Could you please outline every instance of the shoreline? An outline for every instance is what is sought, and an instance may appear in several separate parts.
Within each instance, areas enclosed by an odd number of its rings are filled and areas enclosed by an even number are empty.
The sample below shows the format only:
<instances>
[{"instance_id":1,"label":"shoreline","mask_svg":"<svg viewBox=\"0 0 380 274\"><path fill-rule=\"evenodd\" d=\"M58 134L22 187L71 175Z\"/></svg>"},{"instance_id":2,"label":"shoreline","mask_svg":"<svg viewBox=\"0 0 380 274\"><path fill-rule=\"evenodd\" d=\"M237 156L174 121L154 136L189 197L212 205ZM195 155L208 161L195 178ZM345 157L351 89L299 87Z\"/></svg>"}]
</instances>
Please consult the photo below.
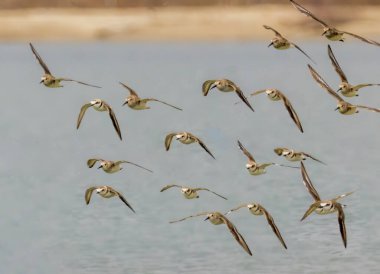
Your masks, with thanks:
<instances>
[{"instance_id":1,"label":"shoreline","mask_svg":"<svg viewBox=\"0 0 380 274\"><path fill-rule=\"evenodd\" d=\"M142 8L114 9L36 9L14 10L0 10L0 41L103 41L204 41L268 41L274 36L273 32L264 29L261 25L266 24L276 29L291 40L310 40L319 39L322 31L321 25L295 10L291 5L256 5L248 7L171 7L150 9ZM353 7L327 7L317 8L315 12L324 20L340 29L349 31L374 40L380 37L380 31L378 27L380 23L380 6L355 6ZM342 16L355 12L356 16L348 20Z\"/></svg>"}]
</instances>

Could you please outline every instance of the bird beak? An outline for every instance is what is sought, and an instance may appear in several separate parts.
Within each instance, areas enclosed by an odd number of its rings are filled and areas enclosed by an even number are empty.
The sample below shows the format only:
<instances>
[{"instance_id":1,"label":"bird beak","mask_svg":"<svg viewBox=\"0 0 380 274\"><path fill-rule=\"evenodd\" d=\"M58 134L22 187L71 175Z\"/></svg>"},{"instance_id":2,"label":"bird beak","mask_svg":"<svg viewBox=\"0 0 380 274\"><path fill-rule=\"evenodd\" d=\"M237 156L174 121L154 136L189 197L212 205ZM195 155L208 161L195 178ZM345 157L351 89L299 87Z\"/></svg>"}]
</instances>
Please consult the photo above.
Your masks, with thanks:
<instances>
[{"instance_id":1,"label":"bird beak","mask_svg":"<svg viewBox=\"0 0 380 274\"><path fill-rule=\"evenodd\" d=\"M102 168L102 166L100 166L96 169L98 169Z\"/></svg>"},{"instance_id":2,"label":"bird beak","mask_svg":"<svg viewBox=\"0 0 380 274\"><path fill-rule=\"evenodd\" d=\"M129 101L125 101L122 105L123 106L127 104L128 102Z\"/></svg>"},{"instance_id":3,"label":"bird beak","mask_svg":"<svg viewBox=\"0 0 380 274\"><path fill-rule=\"evenodd\" d=\"M335 111L339 110L339 108L338 106L335 110Z\"/></svg>"},{"instance_id":4,"label":"bird beak","mask_svg":"<svg viewBox=\"0 0 380 274\"><path fill-rule=\"evenodd\" d=\"M42 84L44 80L42 80L38 83Z\"/></svg>"},{"instance_id":5,"label":"bird beak","mask_svg":"<svg viewBox=\"0 0 380 274\"><path fill-rule=\"evenodd\" d=\"M323 36L326 34L327 30L325 31L320 35Z\"/></svg>"},{"instance_id":6,"label":"bird beak","mask_svg":"<svg viewBox=\"0 0 380 274\"><path fill-rule=\"evenodd\" d=\"M203 220L206 221L210 218L208 216L206 219Z\"/></svg>"},{"instance_id":7,"label":"bird beak","mask_svg":"<svg viewBox=\"0 0 380 274\"><path fill-rule=\"evenodd\" d=\"M273 42L271 42L268 46L268 48L273 45Z\"/></svg>"},{"instance_id":8,"label":"bird beak","mask_svg":"<svg viewBox=\"0 0 380 274\"><path fill-rule=\"evenodd\" d=\"M342 90L341 86L337 91L338 92L340 92Z\"/></svg>"},{"instance_id":9,"label":"bird beak","mask_svg":"<svg viewBox=\"0 0 380 274\"><path fill-rule=\"evenodd\" d=\"M216 87L216 84L212 84L210 88L210 90Z\"/></svg>"}]
</instances>

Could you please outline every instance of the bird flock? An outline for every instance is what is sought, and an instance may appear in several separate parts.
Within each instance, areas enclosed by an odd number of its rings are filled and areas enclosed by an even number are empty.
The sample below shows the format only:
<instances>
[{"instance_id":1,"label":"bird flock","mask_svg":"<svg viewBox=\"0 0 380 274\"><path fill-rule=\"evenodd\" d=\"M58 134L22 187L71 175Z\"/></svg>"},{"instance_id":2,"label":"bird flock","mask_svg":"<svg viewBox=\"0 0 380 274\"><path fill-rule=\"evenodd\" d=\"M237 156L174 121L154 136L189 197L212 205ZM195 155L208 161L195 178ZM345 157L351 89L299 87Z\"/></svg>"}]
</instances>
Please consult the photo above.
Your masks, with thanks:
<instances>
[{"instance_id":1,"label":"bird flock","mask_svg":"<svg viewBox=\"0 0 380 274\"><path fill-rule=\"evenodd\" d=\"M322 215L326 214L337 213L339 228L344 247L347 247L347 235L345 225L344 205L338 201L354 192L349 192L328 200L322 200L314 186L307 172L303 160L310 159L321 164L326 164L309 153L283 147L274 148L274 153L291 162L300 162L300 166L285 165L272 162L266 163L258 163L253 156L244 146L241 141L237 139L237 146L248 159L246 168L250 175L256 176L266 174L266 167L275 166L297 169L301 171L302 182L312 197L313 201L302 217L301 222L313 212ZM352 104L344 100L339 94L345 97L351 97L358 96L359 89L370 86L379 86L380 84L361 84L353 85L349 83L332 50L331 46L327 45L328 56L341 81L340 87L336 90L329 86L316 70L308 63L308 68L313 79L329 94L337 100L336 110L345 115L356 114L359 108L380 113L378 108ZM251 214L258 216L263 215L283 247L287 250L287 246L272 216L262 205L255 202L245 202L226 212L214 211L201 212L176 220L170 221L170 223L177 223L195 217L204 216L214 225L225 224L238 244L250 255L253 255L247 243L236 227L227 217L234 212L242 208L247 208ZM300 12L313 19L323 26L323 35L331 41L344 41L344 35L348 35L370 44L380 46L380 43L349 32L339 30L329 25L317 17L304 7L294 1L290 0L291 4ZM212 89L216 88L222 92L235 92L241 101L234 104L244 103L254 113L253 107L238 85L229 79L205 80L202 86L203 95L207 96ZM86 112L90 107L99 112L108 112L110 119L119 139L123 140L119 124L112 107L102 99L94 99L83 105L79 111L76 128L79 129ZM40 82L49 88L58 88L63 87L62 82L69 81L95 88L101 87L69 78L53 76L49 69L33 45L29 43L32 52L38 61L44 72ZM249 95L254 96L264 93L273 101L282 101L288 113L300 132L304 132L300 119L290 101L284 93L277 89L271 88L255 91ZM134 110L145 110L151 108L146 105L150 102L157 102L179 111L183 109L166 102L152 98L141 99L136 92L126 84L119 82L129 93L122 106L126 105ZM192 133L185 131L181 132L169 132L164 139L164 148L169 151L173 138L183 144L198 143L200 147L214 159L216 159L203 140ZM122 170L122 164L128 164L133 165L148 172L154 172L138 164L124 160L107 160L99 158L92 158L87 160L87 167L92 168L99 162L98 168L109 174ZM85 203L89 204L94 191L103 198L118 197L132 212L136 213L134 209L121 193L110 186L93 186L85 190ZM227 201L227 198L203 186L192 187L173 184L162 187L161 192L175 188L179 189L186 199L199 199L199 192L207 192ZM271 41L268 47L272 46L276 49L283 50L293 47L297 49L313 63L317 64L311 57L296 44L288 40L272 27L265 25L263 27L274 32L275 36Z\"/></svg>"}]
</instances>

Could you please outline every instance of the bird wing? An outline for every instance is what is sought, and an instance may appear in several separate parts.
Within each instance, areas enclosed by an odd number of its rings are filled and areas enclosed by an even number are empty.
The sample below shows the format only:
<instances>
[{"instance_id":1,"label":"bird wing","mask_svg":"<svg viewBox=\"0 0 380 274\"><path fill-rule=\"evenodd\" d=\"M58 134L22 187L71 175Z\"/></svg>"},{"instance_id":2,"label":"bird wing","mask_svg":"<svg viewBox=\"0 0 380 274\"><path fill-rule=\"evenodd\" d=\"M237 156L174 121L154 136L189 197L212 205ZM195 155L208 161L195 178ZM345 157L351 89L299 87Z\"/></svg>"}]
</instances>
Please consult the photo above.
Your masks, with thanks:
<instances>
[{"instance_id":1,"label":"bird wing","mask_svg":"<svg viewBox=\"0 0 380 274\"><path fill-rule=\"evenodd\" d=\"M55 78L59 81L73 81L80 84L89 86L97 88L101 88L102 87L90 84L80 81L68 78Z\"/></svg>"},{"instance_id":2,"label":"bird wing","mask_svg":"<svg viewBox=\"0 0 380 274\"><path fill-rule=\"evenodd\" d=\"M265 25L263 25L264 28L270 30L272 30L275 34L275 35L280 37L283 38L283 36L277 31L273 28L269 26Z\"/></svg>"},{"instance_id":3,"label":"bird wing","mask_svg":"<svg viewBox=\"0 0 380 274\"><path fill-rule=\"evenodd\" d=\"M249 95L252 96L253 96L266 92L266 89L262 89L264 90L259 90L254 92Z\"/></svg>"},{"instance_id":4,"label":"bird wing","mask_svg":"<svg viewBox=\"0 0 380 274\"><path fill-rule=\"evenodd\" d=\"M238 139L237 143L238 141L238 145L239 147L248 158L251 161L256 163L255 159L253 157L248 151L242 144Z\"/></svg>"},{"instance_id":5,"label":"bird wing","mask_svg":"<svg viewBox=\"0 0 380 274\"><path fill-rule=\"evenodd\" d=\"M115 164L117 165L122 163L126 163L137 166L138 167L150 172L153 173L153 171L144 167L139 165L132 162L127 161L123 160L119 161L116 161Z\"/></svg>"},{"instance_id":6,"label":"bird wing","mask_svg":"<svg viewBox=\"0 0 380 274\"><path fill-rule=\"evenodd\" d=\"M348 83L347 77L346 76L340 66L334 55L330 45L328 45L328 54L331 61L342 82L344 82Z\"/></svg>"},{"instance_id":7,"label":"bird wing","mask_svg":"<svg viewBox=\"0 0 380 274\"><path fill-rule=\"evenodd\" d=\"M344 246L347 247L347 236L345 224L345 216L342 205L338 203L335 203L335 207L337 208L338 212L338 221L341 234Z\"/></svg>"},{"instance_id":8,"label":"bird wing","mask_svg":"<svg viewBox=\"0 0 380 274\"><path fill-rule=\"evenodd\" d=\"M259 207L263 212L268 222L268 223L271 227L273 231L276 235L284 247L286 250L287 248L287 247L284 240L283 239L281 234L275 223L273 218L269 213L263 206L259 205Z\"/></svg>"},{"instance_id":9,"label":"bird wing","mask_svg":"<svg viewBox=\"0 0 380 274\"><path fill-rule=\"evenodd\" d=\"M299 11L304 14L312 18L318 22L323 26L328 28L329 27L325 22L318 18L314 15L308 10L300 5L294 1L292 0L290 0L291 4Z\"/></svg>"},{"instance_id":10,"label":"bird wing","mask_svg":"<svg viewBox=\"0 0 380 274\"><path fill-rule=\"evenodd\" d=\"M301 164L301 172L303 180L303 184L304 184L308 191L314 199L316 201L320 201L321 199L317 191L314 187L308 175L304 165L302 161Z\"/></svg>"},{"instance_id":11,"label":"bird wing","mask_svg":"<svg viewBox=\"0 0 380 274\"><path fill-rule=\"evenodd\" d=\"M339 101L345 101L328 85L314 69L309 65L308 66L312 76L317 83L319 83L320 86L325 89L328 93L334 97Z\"/></svg>"},{"instance_id":12,"label":"bird wing","mask_svg":"<svg viewBox=\"0 0 380 274\"><path fill-rule=\"evenodd\" d=\"M33 43L29 43L29 44L34 55L43 69L45 73L46 74L52 75L51 74L51 73L47 66L44 62L41 57L36 50L32 44Z\"/></svg>"},{"instance_id":13,"label":"bird wing","mask_svg":"<svg viewBox=\"0 0 380 274\"><path fill-rule=\"evenodd\" d=\"M79 115L77 121L77 129L79 129L80 124L82 120L87 109L93 105L90 103L88 103L86 104L81 107Z\"/></svg>"},{"instance_id":14,"label":"bird wing","mask_svg":"<svg viewBox=\"0 0 380 274\"><path fill-rule=\"evenodd\" d=\"M243 93L242 90L233 83L232 82L228 84L230 85L228 86L232 87L241 100L253 111L254 111L254 110L248 100Z\"/></svg>"},{"instance_id":15,"label":"bird wing","mask_svg":"<svg viewBox=\"0 0 380 274\"><path fill-rule=\"evenodd\" d=\"M376 112L380 112L380 109L369 107L361 105L354 105L358 108L361 108Z\"/></svg>"},{"instance_id":16,"label":"bird wing","mask_svg":"<svg viewBox=\"0 0 380 274\"><path fill-rule=\"evenodd\" d=\"M227 226L231 233L234 237L235 239L242 247L248 254L252 256L252 253L249 248L243 237L239 232L232 222L229 221L226 217L221 214L219 216Z\"/></svg>"},{"instance_id":17,"label":"bird wing","mask_svg":"<svg viewBox=\"0 0 380 274\"><path fill-rule=\"evenodd\" d=\"M333 201L336 201L342 198L350 195L354 193L355 192L351 192L347 193L340 195L333 199Z\"/></svg>"},{"instance_id":18,"label":"bird wing","mask_svg":"<svg viewBox=\"0 0 380 274\"><path fill-rule=\"evenodd\" d=\"M208 191L226 200L228 199L223 196L217 193L206 188L193 188L194 191L198 191L203 190Z\"/></svg>"},{"instance_id":19,"label":"bird wing","mask_svg":"<svg viewBox=\"0 0 380 274\"><path fill-rule=\"evenodd\" d=\"M166 105L176 109L182 111L182 109L173 105L167 103L157 99L151 98L147 98L145 99L140 99L141 102L145 103L149 101L152 101L159 102Z\"/></svg>"},{"instance_id":20,"label":"bird wing","mask_svg":"<svg viewBox=\"0 0 380 274\"><path fill-rule=\"evenodd\" d=\"M116 116L111 107L111 106L104 102L103 102L108 110L109 114L110 117L114 127L120 139L121 141L122 139L121 132L118 122L116 118Z\"/></svg>"},{"instance_id":21,"label":"bird wing","mask_svg":"<svg viewBox=\"0 0 380 274\"><path fill-rule=\"evenodd\" d=\"M293 120L294 122L302 133L303 133L303 129L301 123L301 122L291 103L285 95L281 92L277 90L278 93L284 104L284 105L288 112L290 116Z\"/></svg>"},{"instance_id":22,"label":"bird wing","mask_svg":"<svg viewBox=\"0 0 380 274\"><path fill-rule=\"evenodd\" d=\"M130 93L130 95L135 95L133 96L140 97L138 95L133 89L121 82L119 82L122 86L126 88Z\"/></svg>"},{"instance_id":23,"label":"bird wing","mask_svg":"<svg viewBox=\"0 0 380 274\"><path fill-rule=\"evenodd\" d=\"M304 152L301 153L305 155L305 156L310 158L313 159L313 160L325 165L327 164L321 161L309 154Z\"/></svg>"},{"instance_id":24,"label":"bird wing","mask_svg":"<svg viewBox=\"0 0 380 274\"><path fill-rule=\"evenodd\" d=\"M315 64L317 63L307 54L305 54L307 53L303 51L299 46L292 42L290 42L290 44L302 53Z\"/></svg>"},{"instance_id":25,"label":"bird wing","mask_svg":"<svg viewBox=\"0 0 380 274\"><path fill-rule=\"evenodd\" d=\"M211 87L217 80L207 80L203 83L202 87L202 91L204 96L207 96L208 92L209 92Z\"/></svg>"},{"instance_id":26,"label":"bird wing","mask_svg":"<svg viewBox=\"0 0 380 274\"><path fill-rule=\"evenodd\" d=\"M199 144L211 157L215 159L214 155L211 152L203 142L202 140L201 140L197 137L192 134L189 133L189 135L191 135Z\"/></svg>"},{"instance_id":27,"label":"bird wing","mask_svg":"<svg viewBox=\"0 0 380 274\"><path fill-rule=\"evenodd\" d=\"M352 36L365 42L371 44L378 46L380 46L380 43L373 40L367 39L358 35L348 32L344 31L340 31L348 35Z\"/></svg>"},{"instance_id":28,"label":"bird wing","mask_svg":"<svg viewBox=\"0 0 380 274\"><path fill-rule=\"evenodd\" d=\"M85 193L85 199L87 206L90 202L90 201L93 191L98 187L91 187L87 189Z\"/></svg>"},{"instance_id":29,"label":"bird wing","mask_svg":"<svg viewBox=\"0 0 380 274\"><path fill-rule=\"evenodd\" d=\"M97 161L103 161L103 159L88 159L87 164L89 168L92 168L95 164Z\"/></svg>"},{"instance_id":30,"label":"bird wing","mask_svg":"<svg viewBox=\"0 0 380 274\"><path fill-rule=\"evenodd\" d=\"M167 152L169 149L173 138L177 133L172 133L168 134L165 138L165 146Z\"/></svg>"},{"instance_id":31,"label":"bird wing","mask_svg":"<svg viewBox=\"0 0 380 274\"><path fill-rule=\"evenodd\" d=\"M160 190L160 192L162 192L170 188L175 187L181 188L183 187L175 184L170 184L172 185L167 185Z\"/></svg>"},{"instance_id":32,"label":"bird wing","mask_svg":"<svg viewBox=\"0 0 380 274\"><path fill-rule=\"evenodd\" d=\"M380 84L375 84L363 83L365 84L360 84L353 86L353 89L360 89L364 87L373 86L380 86Z\"/></svg>"},{"instance_id":33,"label":"bird wing","mask_svg":"<svg viewBox=\"0 0 380 274\"><path fill-rule=\"evenodd\" d=\"M319 202L314 202L305 213L303 217L301 218L301 222L302 221L314 211L318 206L320 202L318 201Z\"/></svg>"},{"instance_id":34,"label":"bird wing","mask_svg":"<svg viewBox=\"0 0 380 274\"><path fill-rule=\"evenodd\" d=\"M134 213L136 213L134 209L132 207L123 196L122 194L114 190L118 196Z\"/></svg>"},{"instance_id":35,"label":"bird wing","mask_svg":"<svg viewBox=\"0 0 380 274\"><path fill-rule=\"evenodd\" d=\"M209 214L211 212L203 212L193 215L191 215L187 217L177 220L173 221L168 222L170 223L174 223L183 221L187 219L200 216Z\"/></svg>"}]
</instances>

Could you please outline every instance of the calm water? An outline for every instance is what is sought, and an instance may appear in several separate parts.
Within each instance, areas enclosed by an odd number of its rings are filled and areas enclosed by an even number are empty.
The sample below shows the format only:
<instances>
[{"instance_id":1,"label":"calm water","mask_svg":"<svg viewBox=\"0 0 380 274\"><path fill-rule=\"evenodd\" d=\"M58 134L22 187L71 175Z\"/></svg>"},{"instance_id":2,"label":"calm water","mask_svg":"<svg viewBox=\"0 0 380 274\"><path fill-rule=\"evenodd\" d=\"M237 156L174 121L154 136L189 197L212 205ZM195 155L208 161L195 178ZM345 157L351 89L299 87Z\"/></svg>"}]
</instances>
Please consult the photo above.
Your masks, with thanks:
<instances>
[{"instance_id":1,"label":"calm water","mask_svg":"<svg viewBox=\"0 0 380 274\"><path fill-rule=\"evenodd\" d=\"M2 106L0 110L1 153L0 246L1 273L222 273L347 273L379 272L380 242L379 184L380 114L362 111L358 115L344 116L334 111L337 102L313 81L306 67L308 60L295 50L281 52L266 48L266 43L184 44L160 43L156 44L138 43L50 44L34 43L53 73L104 86L99 90L69 82L61 89L48 89L38 83L42 72L27 44L0 44ZM350 191L356 191L353 195L344 199L348 240L348 248L344 250L335 214L323 216L313 214L303 222L298 221L313 200L302 184L300 170L272 166L266 175L251 177L245 169L246 158L237 147L236 140L241 140L259 162L271 161L287 163L272 152L274 147L284 146L306 151L326 162L327 166L308 160L306 164L310 176L321 196L326 199ZM288 250L284 250L263 217L255 217L243 209L230 217L250 246L254 256L248 256L235 241L225 226L213 226L201 217L175 224L168 224L172 220L203 211L226 211L240 204L252 201L258 201L272 214L288 246ZM213 91L206 97L202 96L201 85L204 80L222 77L232 78L247 94L254 90L270 87L279 88L289 97L302 121L305 133L301 134L291 120L282 104L269 101L264 94L251 99L255 114L242 104L236 106L237 96ZM348 78L353 82L380 82L379 49L369 45L351 42L346 44L333 44L333 49ZM117 82L126 82L144 97L154 97L182 107L183 113L155 102L148 111L135 111L121 106L127 93ZM80 129L76 131L76 120L81 106L93 98L102 98L113 107L119 121L124 139L120 142L107 115L88 109ZM339 82L327 56L327 43L300 43L317 62L316 70L335 88ZM86 168L86 160L92 157L130 160L154 170L153 175L128 164L117 174L107 174L100 170ZM84 191L88 186L107 184L121 191L136 211L135 215L117 199L106 200L94 195L89 207L84 203ZM197 145L184 146L174 141L169 152L165 151L163 141L167 132L187 130L199 136L214 154L217 160L213 159ZM207 187L228 197L228 202L205 191L197 200L185 200L175 188L160 194L161 187L170 183ZM362 89L361 96L349 100L354 103L380 107L380 88Z\"/></svg>"}]
</instances>

